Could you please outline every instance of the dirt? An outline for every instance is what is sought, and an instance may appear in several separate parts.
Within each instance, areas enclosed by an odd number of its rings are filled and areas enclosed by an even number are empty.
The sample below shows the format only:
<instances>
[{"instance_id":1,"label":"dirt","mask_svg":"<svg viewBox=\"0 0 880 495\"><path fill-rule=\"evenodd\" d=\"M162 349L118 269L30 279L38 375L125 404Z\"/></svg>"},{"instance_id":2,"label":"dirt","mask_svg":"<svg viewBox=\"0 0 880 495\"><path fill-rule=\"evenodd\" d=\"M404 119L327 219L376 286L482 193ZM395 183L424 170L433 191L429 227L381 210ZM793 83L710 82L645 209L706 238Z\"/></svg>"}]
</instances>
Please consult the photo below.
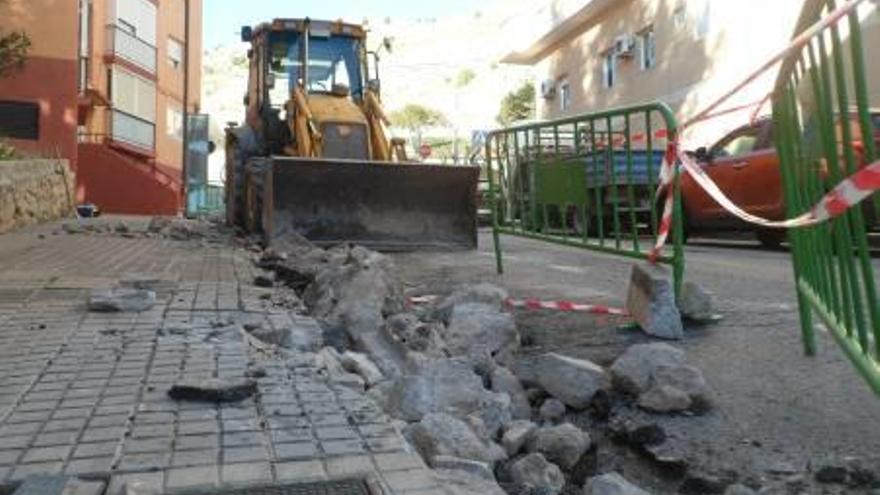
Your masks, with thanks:
<instances>
[{"instance_id":1,"label":"dirt","mask_svg":"<svg viewBox=\"0 0 880 495\"><path fill-rule=\"evenodd\" d=\"M713 325L687 328L687 338L678 345L686 351L690 362L702 370L714 392L713 409L703 416L653 416L668 435L667 446L672 453L684 457L689 468L686 475L668 465L660 465L636 449L607 439L605 419L583 413L567 419L590 432L597 446L582 462L566 491L575 494L586 475L616 470L652 493L677 493L685 485L694 493L735 482L766 489L766 493L871 493L867 484L858 487L816 483L813 472L826 463L849 457L880 477L880 429L875 426L880 413L880 401L869 391L827 335L820 336L823 350L818 358L805 358L799 341L798 322L787 252L763 252L749 246L698 245L688 248L688 277L715 292L724 321ZM483 232L479 251L464 253L402 253L394 256L407 284L407 295L445 294L459 284L490 281L508 289L514 298L534 297L549 300L564 299L615 306L622 305L631 260L511 237L503 238L506 275L496 275L490 236ZM631 344L651 341L620 318L553 312L516 312L516 320L524 341L519 366L528 366L529 360L543 352L554 351L608 365ZM627 411L627 399L614 398L615 410Z\"/></svg>"}]
</instances>

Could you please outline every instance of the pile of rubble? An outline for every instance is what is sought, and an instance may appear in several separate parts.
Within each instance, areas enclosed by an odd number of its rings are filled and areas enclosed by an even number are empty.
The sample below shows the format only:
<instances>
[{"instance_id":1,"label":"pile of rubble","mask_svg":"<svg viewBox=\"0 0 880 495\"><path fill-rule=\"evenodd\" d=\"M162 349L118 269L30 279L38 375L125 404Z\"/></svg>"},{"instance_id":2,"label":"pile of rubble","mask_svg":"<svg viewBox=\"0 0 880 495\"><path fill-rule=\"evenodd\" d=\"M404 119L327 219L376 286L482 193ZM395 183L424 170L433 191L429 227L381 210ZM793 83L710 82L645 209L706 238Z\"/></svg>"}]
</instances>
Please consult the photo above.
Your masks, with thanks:
<instances>
[{"instance_id":1,"label":"pile of rubble","mask_svg":"<svg viewBox=\"0 0 880 495\"><path fill-rule=\"evenodd\" d=\"M308 312L295 326L246 325L250 335L268 345L305 353L331 381L365 392L390 415L413 447L449 486L461 493L544 493L552 495L577 486L585 494L646 493L615 471L599 475L590 467L597 448L589 433L565 419L584 412L621 434L643 434L609 420L609 403L620 403L653 414L698 414L710 407L709 391L700 371L686 363L683 351L662 343L632 346L607 369L590 361L551 353L545 354L526 373L516 367L520 338L513 316L505 310L506 291L490 284L463 286L430 305L410 305L390 258L360 247L342 246L324 251L303 241L286 247L284 251L264 250L256 264L266 271L255 278L255 285L285 291L300 299ZM664 439L655 437L638 448L660 445Z\"/></svg>"},{"instance_id":2,"label":"pile of rubble","mask_svg":"<svg viewBox=\"0 0 880 495\"><path fill-rule=\"evenodd\" d=\"M132 239L153 238L162 238L180 241L190 241L194 240L210 242L224 242L230 237L221 227L222 222L210 219L185 219L173 217L156 216L151 218L146 227L136 227L130 223L123 220L106 221L101 218L86 218L68 221L62 224L61 231L54 232L55 236L61 232L74 235L109 235Z\"/></svg>"}]
</instances>

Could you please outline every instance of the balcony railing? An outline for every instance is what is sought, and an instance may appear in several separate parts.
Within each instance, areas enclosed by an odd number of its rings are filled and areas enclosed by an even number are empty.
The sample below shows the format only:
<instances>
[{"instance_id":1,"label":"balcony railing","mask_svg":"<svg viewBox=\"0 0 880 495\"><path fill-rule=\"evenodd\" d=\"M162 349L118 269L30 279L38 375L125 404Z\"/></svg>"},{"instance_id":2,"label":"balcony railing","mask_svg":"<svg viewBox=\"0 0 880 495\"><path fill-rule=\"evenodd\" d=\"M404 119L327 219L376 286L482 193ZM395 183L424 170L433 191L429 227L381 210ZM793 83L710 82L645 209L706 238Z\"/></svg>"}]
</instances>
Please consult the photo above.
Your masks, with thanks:
<instances>
[{"instance_id":1,"label":"balcony railing","mask_svg":"<svg viewBox=\"0 0 880 495\"><path fill-rule=\"evenodd\" d=\"M155 74L157 66L157 50L155 46L139 38L133 34L116 25L107 25L108 53L121 58L147 71L151 74Z\"/></svg>"},{"instance_id":2,"label":"balcony railing","mask_svg":"<svg viewBox=\"0 0 880 495\"><path fill-rule=\"evenodd\" d=\"M115 141L136 147L145 151L152 152L155 148L155 124L127 113L121 111L117 109L111 109L111 138Z\"/></svg>"}]
</instances>

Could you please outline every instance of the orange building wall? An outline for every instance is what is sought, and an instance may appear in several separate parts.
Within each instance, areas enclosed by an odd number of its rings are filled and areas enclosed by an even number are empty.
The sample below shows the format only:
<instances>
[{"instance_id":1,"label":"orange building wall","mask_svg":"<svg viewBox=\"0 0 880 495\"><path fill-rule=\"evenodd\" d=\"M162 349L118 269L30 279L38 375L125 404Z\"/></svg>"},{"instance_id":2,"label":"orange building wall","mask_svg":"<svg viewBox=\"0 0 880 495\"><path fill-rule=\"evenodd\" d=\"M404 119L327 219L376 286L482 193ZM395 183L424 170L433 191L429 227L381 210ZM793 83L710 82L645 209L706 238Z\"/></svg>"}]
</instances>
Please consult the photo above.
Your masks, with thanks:
<instances>
[{"instance_id":1,"label":"orange building wall","mask_svg":"<svg viewBox=\"0 0 880 495\"><path fill-rule=\"evenodd\" d=\"M69 159L72 167L76 167L77 149L76 135L77 115L77 51L78 29L76 22L77 14L77 2L70 0L9 0L7 4L0 6L0 27L4 32L24 30L33 42L27 62L22 71L0 80L0 100L5 100L38 103L40 108L39 140L9 140L20 152L49 156L59 156Z\"/></svg>"}]
</instances>

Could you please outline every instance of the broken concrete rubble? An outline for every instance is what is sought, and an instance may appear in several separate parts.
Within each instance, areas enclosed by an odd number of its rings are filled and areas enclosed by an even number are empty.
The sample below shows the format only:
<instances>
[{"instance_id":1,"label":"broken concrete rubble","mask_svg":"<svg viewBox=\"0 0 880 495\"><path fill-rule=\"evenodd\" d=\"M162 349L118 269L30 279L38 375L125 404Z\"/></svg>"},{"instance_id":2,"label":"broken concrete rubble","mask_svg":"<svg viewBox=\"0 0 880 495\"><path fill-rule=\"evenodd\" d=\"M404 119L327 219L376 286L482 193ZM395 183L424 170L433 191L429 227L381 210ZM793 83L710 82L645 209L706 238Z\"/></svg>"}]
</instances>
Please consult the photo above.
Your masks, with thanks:
<instances>
[{"instance_id":1,"label":"broken concrete rubble","mask_svg":"<svg viewBox=\"0 0 880 495\"><path fill-rule=\"evenodd\" d=\"M167 393L173 400L188 400L210 402L238 402L251 396L257 391L257 385L255 381L248 379L227 379L186 380L173 384Z\"/></svg>"},{"instance_id":2,"label":"broken concrete rubble","mask_svg":"<svg viewBox=\"0 0 880 495\"><path fill-rule=\"evenodd\" d=\"M649 344L637 344L629 347L621 356L617 358L609 369L615 386L625 392L636 395L648 389L654 368L662 365L684 365L685 357L684 351L664 343L651 343Z\"/></svg>"},{"instance_id":3,"label":"broken concrete rubble","mask_svg":"<svg viewBox=\"0 0 880 495\"><path fill-rule=\"evenodd\" d=\"M341 357L337 351L331 347L324 347L315 356L314 361L319 370L323 371L331 382L358 390L363 391L366 387L366 383L363 377L355 373L350 372L341 364Z\"/></svg>"},{"instance_id":4,"label":"broken concrete rubble","mask_svg":"<svg viewBox=\"0 0 880 495\"><path fill-rule=\"evenodd\" d=\"M531 407L527 397L525 391L520 382L509 369L499 366L492 371L490 376L491 388L494 392L505 393L510 397L511 405L511 411L514 419L529 419L531 416Z\"/></svg>"},{"instance_id":5,"label":"broken concrete rubble","mask_svg":"<svg viewBox=\"0 0 880 495\"><path fill-rule=\"evenodd\" d=\"M340 362L344 369L350 372L361 376L368 387L372 386L383 380L383 376L381 372L378 368L366 355L350 351L346 351L340 357Z\"/></svg>"},{"instance_id":6,"label":"broken concrete rubble","mask_svg":"<svg viewBox=\"0 0 880 495\"><path fill-rule=\"evenodd\" d=\"M537 430L538 426L531 421L523 420L516 420L508 424L502 437L502 445L509 456L514 456L520 452L530 439L532 434Z\"/></svg>"},{"instance_id":7,"label":"broken concrete rubble","mask_svg":"<svg viewBox=\"0 0 880 495\"><path fill-rule=\"evenodd\" d=\"M689 410L701 412L709 407L709 390L700 370L685 364L683 351L662 343L633 345L613 363L610 370L615 386L625 392L638 397L639 405L646 409L662 413Z\"/></svg>"},{"instance_id":8,"label":"broken concrete rubble","mask_svg":"<svg viewBox=\"0 0 880 495\"><path fill-rule=\"evenodd\" d=\"M434 457L432 467L437 470L444 470L464 472L482 479L494 482L495 478L492 467L489 463L447 455L439 455Z\"/></svg>"},{"instance_id":9,"label":"broken concrete rubble","mask_svg":"<svg viewBox=\"0 0 880 495\"><path fill-rule=\"evenodd\" d=\"M482 462L492 465L506 457L502 448L494 443L487 443L478 437L465 422L448 414L440 413L430 413L423 417L421 421L409 425L404 431L405 435L428 463L433 466L436 458L440 456L450 456Z\"/></svg>"},{"instance_id":10,"label":"broken concrete rubble","mask_svg":"<svg viewBox=\"0 0 880 495\"><path fill-rule=\"evenodd\" d=\"M560 421L564 416L566 412L566 405L559 400L554 398L547 398L542 404L539 410L539 415L541 419L548 423L555 423Z\"/></svg>"},{"instance_id":11,"label":"broken concrete rubble","mask_svg":"<svg viewBox=\"0 0 880 495\"><path fill-rule=\"evenodd\" d=\"M415 315L408 313L401 313L390 317L386 320L383 330L389 341L393 342L403 351L408 350L418 352L431 357L448 357L450 354L440 334L443 324L439 322L423 322Z\"/></svg>"},{"instance_id":12,"label":"broken concrete rubble","mask_svg":"<svg viewBox=\"0 0 880 495\"><path fill-rule=\"evenodd\" d=\"M448 296L441 301L431 312L432 318L448 323L455 306L463 304L474 303L485 304L499 311L503 308L503 303L508 297L507 291L497 286L487 283L480 283L473 285L466 285L458 287Z\"/></svg>"},{"instance_id":13,"label":"broken concrete rubble","mask_svg":"<svg viewBox=\"0 0 880 495\"><path fill-rule=\"evenodd\" d=\"M554 495L560 493L565 484L565 478L560 468L551 463L541 453L531 453L513 462L509 468L512 481L527 493L540 493Z\"/></svg>"},{"instance_id":14,"label":"broken concrete rubble","mask_svg":"<svg viewBox=\"0 0 880 495\"><path fill-rule=\"evenodd\" d=\"M541 453L549 460L565 470L571 470L581 457L591 446L590 435L569 423L556 426L546 426L540 428L532 434L528 446L528 451Z\"/></svg>"},{"instance_id":15,"label":"broken concrete rubble","mask_svg":"<svg viewBox=\"0 0 880 495\"><path fill-rule=\"evenodd\" d=\"M478 409L482 403L485 392L481 378L475 373L467 361L460 359L431 359L411 353L404 371L395 380L389 393L388 404L392 416L409 421L419 421L424 415L434 412L449 412L459 417L463 417Z\"/></svg>"},{"instance_id":16,"label":"broken concrete rubble","mask_svg":"<svg viewBox=\"0 0 880 495\"><path fill-rule=\"evenodd\" d=\"M692 281L685 281L682 286L681 296L679 302L679 308L683 317L696 323L706 323L714 321L717 318L714 312L713 297L709 291Z\"/></svg>"},{"instance_id":17,"label":"broken concrete rubble","mask_svg":"<svg viewBox=\"0 0 880 495\"><path fill-rule=\"evenodd\" d=\"M578 410L587 409L596 394L610 388L610 381L603 368L588 360L573 358L553 353L542 355L536 364L537 381L548 393L568 406Z\"/></svg>"},{"instance_id":18,"label":"broken concrete rubble","mask_svg":"<svg viewBox=\"0 0 880 495\"><path fill-rule=\"evenodd\" d=\"M90 311L99 312L140 312L145 311L153 307L156 303L156 293L150 290L146 290L125 288L114 288L112 289L99 289L93 290L89 298L88 307Z\"/></svg>"},{"instance_id":19,"label":"broken concrete rubble","mask_svg":"<svg viewBox=\"0 0 880 495\"><path fill-rule=\"evenodd\" d=\"M449 323L443 335L445 342L452 356L466 356L474 362L480 362L486 360L493 360L502 364L511 363L515 352L520 348L519 336L511 314L500 312L497 308L481 303L465 303L455 305L449 318Z\"/></svg>"},{"instance_id":20,"label":"broken concrete rubble","mask_svg":"<svg viewBox=\"0 0 880 495\"><path fill-rule=\"evenodd\" d=\"M584 487L583 495L651 495L646 491L641 489L628 481L616 471L598 476L589 479Z\"/></svg>"},{"instance_id":21,"label":"broken concrete rubble","mask_svg":"<svg viewBox=\"0 0 880 495\"><path fill-rule=\"evenodd\" d=\"M645 263L633 265L630 278L626 307L634 319L646 334L664 339L679 340L684 337L684 331L679 310L676 304L673 284L667 270L661 266Z\"/></svg>"},{"instance_id":22,"label":"broken concrete rubble","mask_svg":"<svg viewBox=\"0 0 880 495\"><path fill-rule=\"evenodd\" d=\"M508 495L494 480L490 480L466 470L456 469L436 469L435 474L436 478L450 495Z\"/></svg>"}]
</instances>

